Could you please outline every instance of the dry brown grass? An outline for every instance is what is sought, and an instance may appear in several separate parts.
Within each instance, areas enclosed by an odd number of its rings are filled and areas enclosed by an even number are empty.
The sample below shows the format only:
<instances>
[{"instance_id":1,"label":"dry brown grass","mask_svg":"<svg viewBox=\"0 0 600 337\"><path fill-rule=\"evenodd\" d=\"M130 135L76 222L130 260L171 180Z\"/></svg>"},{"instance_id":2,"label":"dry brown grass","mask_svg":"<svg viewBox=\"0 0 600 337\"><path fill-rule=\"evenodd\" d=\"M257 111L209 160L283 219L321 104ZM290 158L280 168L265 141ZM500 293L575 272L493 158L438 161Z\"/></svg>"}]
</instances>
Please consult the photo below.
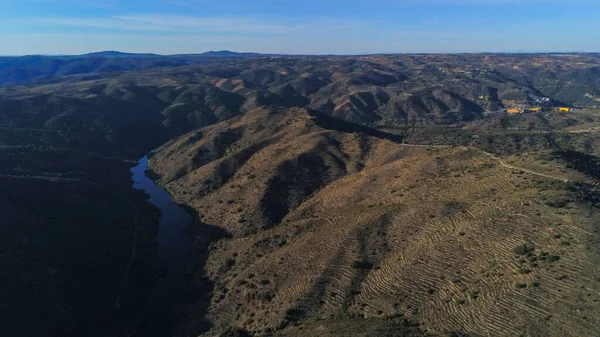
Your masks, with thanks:
<instances>
[{"instance_id":1,"label":"dry brown grass","mask_svg":"<svg viewBox=\"0 0 600 337\"><path fill-rule=\"evenodd\" d=\"M193 142L194 133L169 143L152 158L152 168L163 176L161 182L182 202L194 207L207 223L220 226L233 234L233 238L220 241L212 249L205 271L217 286L208 315L217 327L235 326L256 333L296 331L305 324L309 330L315 320L351 317L361 317L381 325L391 324L387 318L401 316L419 322L428 333L447 333L458 331L490 336L593 336L600 331L600 296L597 213L567 195L564 184L502 166L497 161L477 150L464 148L414 148L358 134L344 134L319 128L300 110L270 112L263 109L203 130L203 138ZM262 202L276 187L269 183L283 176L292 180L282 167L309 154L320 158L326 168L321 186L312 195L302 195L280 222L270 224ZM192 169L191 159L199 148L214 150L218 133L233 129L243 130L237 141L220 150L222 154L209 163ZM525 256L516 256L515 248L529 242L535 248ZM560 207L548 202L562 198L571 200ZM224 162L231 172L228 179L222 181ZM177 179L174 173L183 166L187 172ZM526 157L504 159L521 164ZM204 183L208 179L219 182L210 188ZM578 174L566 172L566 178L578 178ZM242 160L236 156L245 151L249 151ZM539 164L531 162L531 169L540 169ZM561 174L558 167L547 172Z\"/></svg>"}]
</instances>

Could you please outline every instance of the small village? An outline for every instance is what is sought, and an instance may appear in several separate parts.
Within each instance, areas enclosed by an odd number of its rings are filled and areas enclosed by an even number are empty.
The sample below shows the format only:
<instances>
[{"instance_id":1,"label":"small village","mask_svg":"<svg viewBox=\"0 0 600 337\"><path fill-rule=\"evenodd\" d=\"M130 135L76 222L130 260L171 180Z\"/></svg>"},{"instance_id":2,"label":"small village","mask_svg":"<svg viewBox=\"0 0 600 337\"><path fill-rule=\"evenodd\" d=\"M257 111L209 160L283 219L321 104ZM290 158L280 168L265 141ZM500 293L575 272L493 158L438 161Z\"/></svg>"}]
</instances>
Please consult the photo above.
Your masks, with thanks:
<instances>
[{"instance_id":1,"label":"small village","mask_svg":"<svg viewBox=\"0 0 600 337\"><path fill-rule=\"evenodd\" d=\"M567 113L575 110L575 108L567 107L549 107L533 106L531 107L527 107L511 108L505 109L505 112L509 114L533 113L546 112L552 111L563 112Z\"/></svg>"},{"instance_id":2,"label":"small village","mask_svg":"<svg viewBox=\"0 0 600 337\"><path fill-rule=\"evenodd\" d=\"M504 109L504 112L510 114L532 113L547 112L554 111L568 113L576 110L576 108L567 106L555 106L549 97L539 97L530 94L530 98L534 98L536 105L527 105L523 104L516 107L512 107Z\"/></svg>"}]
</instances>

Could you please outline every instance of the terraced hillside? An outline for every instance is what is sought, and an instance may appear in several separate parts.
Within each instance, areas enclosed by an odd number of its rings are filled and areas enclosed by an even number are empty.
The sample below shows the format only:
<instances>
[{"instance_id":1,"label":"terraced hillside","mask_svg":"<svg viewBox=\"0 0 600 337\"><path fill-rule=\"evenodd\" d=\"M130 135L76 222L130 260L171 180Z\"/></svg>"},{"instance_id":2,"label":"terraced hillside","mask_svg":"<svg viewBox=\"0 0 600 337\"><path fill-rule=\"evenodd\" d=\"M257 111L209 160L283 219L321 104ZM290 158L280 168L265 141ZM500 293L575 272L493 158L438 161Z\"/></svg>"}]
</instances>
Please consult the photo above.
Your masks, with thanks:
<instances>
[{"instance_id":1,"label":"terraced hillside","mask_svg":"<svg viewBox=\"0 0 600 337\"><path fill-rule=\"evenodd\" d=\"M463 334L499 336L593 336L599 329L600 300L597 193L570 181L597 179L582 171L567 168L559 159L545 158L546 164L561 168L563 172L549 172L546 177L507 162L519 162L519 158L499 158L472 147L408 146L363 134L328 130L319 126L320 121L300 109L261 109L175 139L159 149L151 159L151 168L162 177L158 180L181 202L191 206L206 223L226 229L233 237L212 244L206 268L194 270L197 281L207 277L215 284L210 302L209 317L217 331L239 329L254 334L315 335L337 322L363 321L352 333L367 333L374 327L393 329L400 317L404 328L417 321L421 327L417 334ZM191 310L181 329L191 335L198 319ZM529 163L536 166L535 157Z\"/></svg>"}]
</instances>

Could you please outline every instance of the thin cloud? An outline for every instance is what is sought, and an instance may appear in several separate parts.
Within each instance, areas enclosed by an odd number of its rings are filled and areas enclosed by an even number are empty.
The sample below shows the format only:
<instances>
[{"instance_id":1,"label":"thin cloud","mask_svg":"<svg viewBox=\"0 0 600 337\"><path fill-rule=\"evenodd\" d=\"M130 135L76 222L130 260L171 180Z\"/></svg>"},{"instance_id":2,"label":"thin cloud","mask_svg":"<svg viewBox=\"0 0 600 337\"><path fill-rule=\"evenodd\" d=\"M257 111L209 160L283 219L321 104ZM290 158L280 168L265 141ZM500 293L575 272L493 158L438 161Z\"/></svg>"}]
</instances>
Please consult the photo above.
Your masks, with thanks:
<instances>
[{"instance_id":1,"label":"thin cloud","mask_svg":"<svg viewBox=\"0 0 600 337\"><path fill-rule=\"evenodd\" d=\"M93 31L143 33L172 34L170 33L187 34L225 33L245 35L289 35L297 33L310 33L319 34L319 36L352 32L358 33L368 27L379 27L378 23L364 20L359 23L354 20L343 20L324 17L318 17L310 19L301 19L289 17L256 18L246 17L208 17L176 15L140 14L132 14L128 15L118 15L107 17L94 17L90 18L78 17L39 17L16 20L8 23L13 26L21 26L26 27L30 30L41 32L58 31L68 28L83 31Z\"/></svg>"},{"instance_id":2,"label":"thin cloud","mask_svg":"<svg viewBox=\"0 0 600 337\"><path fill-rule=\"evenodd\" d=\"M233 18L204 17L200 17L176 15L122 15L102 18L55 17L47 18L32 18L25 20L28 25L47 26L52 28L61 27L92 28L106 30L115 30L135 32L199 32L203 31L224 32L253 33L275 33L288 32L294 30L302 29L303 25L289 25L273 23L265 23L254 19L231 17Z\"/></svg>"}]
</instances>

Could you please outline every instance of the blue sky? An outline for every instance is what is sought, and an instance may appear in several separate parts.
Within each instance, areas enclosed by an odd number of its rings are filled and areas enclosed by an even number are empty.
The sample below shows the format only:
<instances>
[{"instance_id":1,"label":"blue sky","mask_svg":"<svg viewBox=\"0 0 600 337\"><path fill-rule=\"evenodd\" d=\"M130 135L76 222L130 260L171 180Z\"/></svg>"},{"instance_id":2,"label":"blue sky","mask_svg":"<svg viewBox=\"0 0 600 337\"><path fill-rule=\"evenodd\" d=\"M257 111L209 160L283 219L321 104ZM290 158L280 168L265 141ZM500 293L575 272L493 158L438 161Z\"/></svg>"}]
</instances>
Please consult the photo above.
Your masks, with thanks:
<instances>
[{"instance_id":1,"label":"blue sky","mask_svg":"<svg viewBox=\"0 0 600 337\"><path fill-rule=\"evenodd\" d=\"M195 53L211 50L255 51L272 53L343 54L426 52L501 52L600 51L600 0L305 0L34 0L0 0L0 55L43 54L76 54L104 50L117 50L129 52L178 53Z\"/></svg>"}]
</instances>

